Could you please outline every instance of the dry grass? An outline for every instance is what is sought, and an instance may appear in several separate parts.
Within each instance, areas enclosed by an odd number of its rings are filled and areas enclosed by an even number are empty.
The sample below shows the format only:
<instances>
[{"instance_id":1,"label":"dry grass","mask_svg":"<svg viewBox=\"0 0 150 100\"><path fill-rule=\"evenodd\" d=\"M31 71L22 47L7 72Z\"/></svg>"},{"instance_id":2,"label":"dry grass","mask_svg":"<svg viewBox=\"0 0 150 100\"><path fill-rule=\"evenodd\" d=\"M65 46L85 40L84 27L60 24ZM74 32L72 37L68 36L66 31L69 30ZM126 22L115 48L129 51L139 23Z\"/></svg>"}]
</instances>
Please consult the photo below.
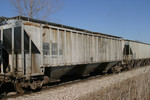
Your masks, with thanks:
<instances>
[{"instance_id":1,"label":"dry grass","mask_svg":"<svg viewBox=\"0 0 150 100\"><path fill-rule=\"evenodd\" d=\"M109 87L102 89L104 90L99 90L95 92L91 93L90 93L87 95L83 97L79 98L79 100L150 100L150 72L148 72L143 74L142 74L131 78L123 81L120 83L115 84Z\"/></svg>"}]
</instances>

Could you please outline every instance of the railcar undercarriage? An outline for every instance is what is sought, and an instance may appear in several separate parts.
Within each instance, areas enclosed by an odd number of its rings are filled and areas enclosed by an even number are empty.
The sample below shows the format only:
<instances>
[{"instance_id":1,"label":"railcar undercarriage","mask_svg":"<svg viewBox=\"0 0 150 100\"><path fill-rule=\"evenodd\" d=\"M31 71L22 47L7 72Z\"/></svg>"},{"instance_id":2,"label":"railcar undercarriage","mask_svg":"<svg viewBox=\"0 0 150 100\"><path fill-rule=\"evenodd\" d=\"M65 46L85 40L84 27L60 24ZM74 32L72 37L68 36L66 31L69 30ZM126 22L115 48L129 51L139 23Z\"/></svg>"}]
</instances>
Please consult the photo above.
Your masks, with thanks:
<instances>
[{"instance_id":1,"label":"railcar undercarriage","mask_svg":"<svg viewBox=\"0 0 150 100\"><path fill-rule=\"evenodd\" d=\"M109 70L113 73L118 73L122 71L129 70L133 68L145 66L150 65L150 59L138 59L136 60L124 61L117 64Z\"/></svg>"}]
</instances>

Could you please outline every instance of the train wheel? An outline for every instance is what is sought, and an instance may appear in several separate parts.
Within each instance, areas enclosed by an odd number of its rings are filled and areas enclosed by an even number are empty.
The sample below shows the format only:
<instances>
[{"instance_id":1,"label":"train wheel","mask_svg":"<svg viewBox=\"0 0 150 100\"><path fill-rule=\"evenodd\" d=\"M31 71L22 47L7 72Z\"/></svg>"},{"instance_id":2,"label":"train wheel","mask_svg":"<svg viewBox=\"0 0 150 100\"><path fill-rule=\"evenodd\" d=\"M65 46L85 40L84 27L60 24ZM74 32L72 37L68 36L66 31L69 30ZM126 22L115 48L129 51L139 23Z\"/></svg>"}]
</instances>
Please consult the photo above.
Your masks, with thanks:
<instances>
[{"instance_id":1,"label":"train wheel","mask_svg":"<svg viewBox=\"0 0 150 100\"><path fill-rule=\"evenodd\" d=\"M17 92L22 94L25 93L25 90L23 86L23 82L19 82L17 79L15 83L15 88Z\"/></svg>"}]
</instances>

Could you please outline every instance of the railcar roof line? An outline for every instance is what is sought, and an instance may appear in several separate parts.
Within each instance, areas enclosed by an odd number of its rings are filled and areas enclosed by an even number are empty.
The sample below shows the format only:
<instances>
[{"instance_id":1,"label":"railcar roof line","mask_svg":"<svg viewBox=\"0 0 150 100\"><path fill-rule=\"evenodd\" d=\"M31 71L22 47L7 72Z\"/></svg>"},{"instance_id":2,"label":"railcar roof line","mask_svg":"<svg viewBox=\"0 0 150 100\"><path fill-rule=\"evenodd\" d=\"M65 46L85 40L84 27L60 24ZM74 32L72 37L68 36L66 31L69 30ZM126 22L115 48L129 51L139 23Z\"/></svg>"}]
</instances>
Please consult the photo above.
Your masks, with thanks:
<instances>
[{"instance_id":1,"label":"railcar roof line","mask_svg":"<svg viewBox=\"0 0 150 100\"><path fill-rule=\"evenodd\" d=\"M11 19L15 19L29 21L37 23L50 25L58 27L71 29L74 30L86 32L95 34L99 34L110 37L119 38L123 38L121 37L110 35L103 33L90 31L83 29L69 26L55 23L45 21L31 18L22 16L14 16L16 17L12 17L8 18L9 17L5 17L3 18Z\"/></svg>"}]
</instances>

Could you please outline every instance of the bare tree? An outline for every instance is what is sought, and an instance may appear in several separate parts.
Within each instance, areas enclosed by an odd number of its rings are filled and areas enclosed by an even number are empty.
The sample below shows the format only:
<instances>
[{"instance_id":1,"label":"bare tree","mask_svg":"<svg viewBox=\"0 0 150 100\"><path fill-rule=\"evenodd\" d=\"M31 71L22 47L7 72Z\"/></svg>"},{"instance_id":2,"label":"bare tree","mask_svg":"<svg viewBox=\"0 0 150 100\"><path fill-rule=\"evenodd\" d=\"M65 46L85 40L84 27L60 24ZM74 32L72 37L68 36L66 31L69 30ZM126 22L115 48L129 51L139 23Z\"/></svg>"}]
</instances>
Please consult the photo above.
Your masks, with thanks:
<instances>
[{"instance_id":1,"label":"bare tree","mask_svg":"<svg viewBox=\"0 0 150 100\"><path fill-rule=\"evenodd\" d=\"M59 9L60 9L61 5L61 1L63 0L10 0L18 15L19 14L21 16L26 16L31 18L35 18L44 20L48 18L48 17Z\"/></svg>"}]
</instances>

